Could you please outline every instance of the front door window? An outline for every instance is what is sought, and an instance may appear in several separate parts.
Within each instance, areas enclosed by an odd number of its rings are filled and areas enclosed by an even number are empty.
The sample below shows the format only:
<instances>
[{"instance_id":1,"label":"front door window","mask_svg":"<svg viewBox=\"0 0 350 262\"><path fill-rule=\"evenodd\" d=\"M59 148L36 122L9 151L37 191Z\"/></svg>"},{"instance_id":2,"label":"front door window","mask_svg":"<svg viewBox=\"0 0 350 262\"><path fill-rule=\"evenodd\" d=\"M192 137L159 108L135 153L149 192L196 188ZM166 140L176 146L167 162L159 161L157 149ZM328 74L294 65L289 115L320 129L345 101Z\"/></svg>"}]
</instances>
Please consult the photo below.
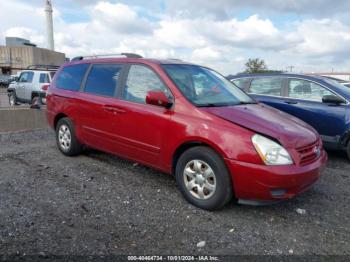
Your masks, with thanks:
<instances>
[{"instance_id":1,"label":"front door window","mask_svg":"<svg viewBox=\"0 0 350 262\"><path fill-rule=\"evenodd\" d=\"M327 89L313 82L307 81L308 80L295 79L291 79L289 82L289 87L288 85L289 93L289 97L292 98L308 100L320 102L322 102L322 100L323 96L328 95L335 95Z\"/></svg>"}]
</instances>

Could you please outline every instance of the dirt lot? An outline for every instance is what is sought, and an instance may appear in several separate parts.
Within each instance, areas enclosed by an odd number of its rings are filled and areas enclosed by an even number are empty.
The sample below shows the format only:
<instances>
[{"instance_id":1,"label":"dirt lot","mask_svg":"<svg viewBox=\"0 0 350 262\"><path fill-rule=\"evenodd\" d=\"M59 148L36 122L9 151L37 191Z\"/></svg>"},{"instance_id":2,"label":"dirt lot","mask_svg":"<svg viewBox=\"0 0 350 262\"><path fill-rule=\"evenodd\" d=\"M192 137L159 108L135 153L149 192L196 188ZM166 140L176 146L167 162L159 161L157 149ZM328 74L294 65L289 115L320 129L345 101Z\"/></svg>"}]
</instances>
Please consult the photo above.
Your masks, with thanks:
<instances>
[{"instance_id":1,"label":"dirt lot","mask_svg":"<svg viewBox=\"0 0 350 262\"><path fill-rule=\"evenodd\" d=\"M56 148L51 129L23 133L0 135L0 254L42 254L104 255L109 254L272 254L307 254L350 255L350 210L349 206L350 192L350 163L343 154L330 153L330 161L323 177L311 190L292 200L278 205L262 207L240 206L233 203L219 212L209 212L198 209L188 204L181 196L172 177L110 155L94 151L88 152L81 156L73 158L64 157ZM207 241L203 248L196 247L199 241ZM296 209L304 209L306 213L297 212Z\"/></svg>"}]
</instances>

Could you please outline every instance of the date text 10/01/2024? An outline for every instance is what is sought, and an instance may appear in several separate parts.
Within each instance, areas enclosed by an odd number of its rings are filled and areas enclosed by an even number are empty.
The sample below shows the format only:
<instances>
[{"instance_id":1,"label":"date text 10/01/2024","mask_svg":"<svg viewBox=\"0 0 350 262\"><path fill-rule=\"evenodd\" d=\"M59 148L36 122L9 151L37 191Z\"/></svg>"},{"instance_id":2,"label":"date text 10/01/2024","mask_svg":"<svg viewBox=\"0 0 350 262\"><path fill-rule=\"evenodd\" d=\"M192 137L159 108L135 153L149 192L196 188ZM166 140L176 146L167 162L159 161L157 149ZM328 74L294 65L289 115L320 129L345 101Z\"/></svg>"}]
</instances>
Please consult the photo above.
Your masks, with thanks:
<instances>
[{"instance_id":1,"label":"date text 10/01/2024","mask_svg":"<svg viewBox=\"0 0 350 262\"><path fill-rule=\"evenodd\" d=\"M218 261L219 259L218 257L214 256L208 256L202 255L204 256L128 256L128 261Z\"/></svg>"}]
</instances>

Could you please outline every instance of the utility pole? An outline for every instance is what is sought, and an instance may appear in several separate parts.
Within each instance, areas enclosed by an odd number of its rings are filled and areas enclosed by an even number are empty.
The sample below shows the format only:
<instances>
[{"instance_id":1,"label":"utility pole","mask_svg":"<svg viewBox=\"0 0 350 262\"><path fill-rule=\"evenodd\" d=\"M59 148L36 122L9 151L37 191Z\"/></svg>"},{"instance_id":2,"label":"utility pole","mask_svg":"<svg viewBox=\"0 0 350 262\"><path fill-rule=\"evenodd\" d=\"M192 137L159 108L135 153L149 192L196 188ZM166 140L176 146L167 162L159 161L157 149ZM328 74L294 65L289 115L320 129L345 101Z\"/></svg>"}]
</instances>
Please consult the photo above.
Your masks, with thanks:
<instances>
[{"instance_id":1,"label":"utility pole","mask_svg":"<svg viewBox=\"0 0 350 262\"><path fill-rule=\"evenodd\" d=\"M289 72L293 72L293 68L294 70L295 66L287 66L286 69L287 67L287 73L289 68Z\"/></svg>"}]
</instances>

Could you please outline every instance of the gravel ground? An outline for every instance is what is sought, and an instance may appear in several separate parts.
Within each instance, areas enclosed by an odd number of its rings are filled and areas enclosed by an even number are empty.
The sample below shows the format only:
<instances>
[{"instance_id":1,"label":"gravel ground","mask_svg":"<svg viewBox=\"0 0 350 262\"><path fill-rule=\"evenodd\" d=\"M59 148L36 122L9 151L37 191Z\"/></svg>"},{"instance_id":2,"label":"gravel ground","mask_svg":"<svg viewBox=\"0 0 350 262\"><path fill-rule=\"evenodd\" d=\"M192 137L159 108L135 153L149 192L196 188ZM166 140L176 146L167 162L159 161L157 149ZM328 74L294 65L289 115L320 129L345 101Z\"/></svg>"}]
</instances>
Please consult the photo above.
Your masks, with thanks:
<instances>
[{"instance_id":1,"label":"gravel ground","mask_svg":"<svg viewBox=\"0 0 350 262\"><path fill-rule=\"evenodd\" d=\"M90 151L78 157L68 158L62 155L56 148L53 131L47 130L0 135L0 255L22 254L89 255L127 254L212 254L221 255L236 254L275 255L286 254L315 255L350 255L350 211L349 207L350 163L343 154L330 152L330 160L323 177L311 190L292 200L278 205L261 207L242 206L232 203L222 210L214 212L203 211L188 204L180 195L173 177L114 156L95 151ZM200 241L205 241L204 247L196 247Z\"/></svg>"},{"instance_id":2,"label":"gravel ground","mask_svg":"<svg viewBox=\"0 0 350 262\"><path fill-rule=\"evenodd\" d=\"M8 98L7 92L3 92L3 90L2 90L3 88L0 88L0 108L3 107L9 107Z\"/></svg>"}]
</instances>

